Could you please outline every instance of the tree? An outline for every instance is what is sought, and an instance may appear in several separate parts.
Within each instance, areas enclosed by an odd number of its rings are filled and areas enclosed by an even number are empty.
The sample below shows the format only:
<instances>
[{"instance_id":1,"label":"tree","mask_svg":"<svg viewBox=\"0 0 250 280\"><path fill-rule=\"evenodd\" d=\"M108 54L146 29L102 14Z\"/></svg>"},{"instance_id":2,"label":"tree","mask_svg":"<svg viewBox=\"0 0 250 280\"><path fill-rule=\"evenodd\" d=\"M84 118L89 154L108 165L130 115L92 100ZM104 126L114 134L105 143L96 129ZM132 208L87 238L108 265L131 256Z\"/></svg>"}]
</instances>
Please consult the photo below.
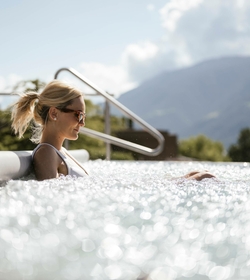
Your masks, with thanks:
<instances>
[{"instance_id":1,"label":"tree","mask_svg":"<svg viewBox=\"0 0 250 280\"><path fill-rule=\"evenodd\" d=\"M248 128L246 128L241 130L236 144L231 145L228 150L228 154L232 160L232 161L237 162L250 162L250 129Z\"/></svg>"},{"instance_id":2,"label":"tree","mask_svg":"<svg viewBox=\"0 0 250 280\"><path fill-rule=\"evenodd\" d=\"M36 79L34 80L26 80L18 82L13 88L13 92L24 92L33 91L38 92L45 87L46 83L42 81L38 80L40 79Z\"/></svg>"},{"instance_id":3,"label":"tree","mask_svg":"<svg viewBox=\"0 0 250 280\"><path fill-rule=\"evenodd\" d=\"M200 160L213 161L229 161L230 159L226 156L224 154L224 148L222 143L217 141L214 141L210 139L203 135L197 135L199 136L188 138L190 139L180 141L179 146L179 152L181 155L193 158Z\"/></svg>"},{"instance_id":4,"label":"tree","mask_svg":"<svg viewBox=\"0 0 250 280\"><path fill-rule=\"evenodd\" d=\"M18 139L14 134L11 128L11 111L9 110L1 111L0 109L0 133L1 137L0 142L0 150L32 150L34 149L36 145L29 140L31 133L29 129L25 132L22 139Z\"/></svg>"}]
</instances>

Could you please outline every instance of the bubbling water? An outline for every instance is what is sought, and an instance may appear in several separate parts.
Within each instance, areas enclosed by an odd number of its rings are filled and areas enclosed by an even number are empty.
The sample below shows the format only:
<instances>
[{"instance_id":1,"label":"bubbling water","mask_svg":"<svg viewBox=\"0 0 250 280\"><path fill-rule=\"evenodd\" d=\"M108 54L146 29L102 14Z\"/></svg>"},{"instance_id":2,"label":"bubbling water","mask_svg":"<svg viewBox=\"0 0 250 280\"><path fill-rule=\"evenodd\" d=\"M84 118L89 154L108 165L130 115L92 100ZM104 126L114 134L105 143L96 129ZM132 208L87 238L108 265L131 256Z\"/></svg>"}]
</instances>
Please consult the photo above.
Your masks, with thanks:
<instances>
[{"instance_id":1,"label":"bubbling water","mask_svg":"<svg viewBox=\"0 0 250 280\"><path fill-rule=\"evenodd\" d=\"M83 178L73 178L69 176L38 182L31 177L7 182L0 189L0 279L72 280L89 279L103 280L108 279L181 280L188 279L199 280L250 279L250 173L248 164L213 164L197 162L186 163L174 162L110 162L97 160L83 164L91 175ZM190 171L206 169L216 175L217 179L205 179L200 182L178 178Z\"/></svg>"}]
</instances>

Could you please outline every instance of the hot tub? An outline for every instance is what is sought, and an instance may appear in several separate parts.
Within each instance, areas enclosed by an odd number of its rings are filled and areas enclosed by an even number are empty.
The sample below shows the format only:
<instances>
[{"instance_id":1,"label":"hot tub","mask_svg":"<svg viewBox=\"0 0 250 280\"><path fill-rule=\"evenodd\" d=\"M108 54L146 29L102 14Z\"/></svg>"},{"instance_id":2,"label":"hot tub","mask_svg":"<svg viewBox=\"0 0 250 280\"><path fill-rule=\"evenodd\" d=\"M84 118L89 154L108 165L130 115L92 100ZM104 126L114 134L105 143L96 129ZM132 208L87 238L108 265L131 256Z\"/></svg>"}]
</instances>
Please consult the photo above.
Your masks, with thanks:
<instances>
[{"instance_id":1,"label":"hot tub","mask_svg":"<svg viewBox=\"0 0 250 280\"><path fill-rule=\"evenodd\" d=\"M78 280L101 279L136 279L169 280L173 279L218 280L226 279L237 280L250 279L250 175L248 163L169 162L144 162L108 161L99 160L82 163L91 176L80 178L64 177L38 182L32 174L17 180L9 180L2 183L0 198L0 279ZM178 178L190 171L207 169L218 177L214 179L205 179L200 182Z\"/></svg>"}]
</instances>

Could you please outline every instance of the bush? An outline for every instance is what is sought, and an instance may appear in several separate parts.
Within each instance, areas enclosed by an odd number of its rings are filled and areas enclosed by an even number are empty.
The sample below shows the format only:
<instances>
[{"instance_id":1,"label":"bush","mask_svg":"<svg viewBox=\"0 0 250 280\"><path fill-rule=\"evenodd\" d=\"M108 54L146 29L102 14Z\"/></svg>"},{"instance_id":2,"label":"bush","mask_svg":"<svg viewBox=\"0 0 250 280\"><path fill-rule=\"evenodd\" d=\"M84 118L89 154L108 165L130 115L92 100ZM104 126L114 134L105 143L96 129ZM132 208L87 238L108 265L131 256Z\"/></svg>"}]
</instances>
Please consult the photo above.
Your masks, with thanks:
<instances>
[{"instance_id":1,"label":"bush","mask_svg":"<svg viewBox=\"0 0 250 280\"><path fill-rule=\"evenodd\" d=\"M214 141L210 139L203 135L197 135L199 136L188 138L190 139L180 141L179 146L179 153L184 156L193 158L198 160L211 161L230 161L229 157L225 156L224 152L224 148L222 143L217 141Z\"/></svg>"},{"instance_id":2,"label":"bush","mask_svg":"<svg viewBox=\"0 0 250 280\"><path fill-rule=\"evenodd\" d=\"M0 142L0 150L14 150L12 151L19 150L33 150L37 144L33 144L29 139L31 135L31 131L29 129L24 133L23 138L19 139L13 132L11 128L11 113L10 109L5 111L0 111L0 133L1 137Z\"/></svg>"},{"instance_id":3,"label":"bush","mask_svg":"<svg viewBox=\"0 0 250 280\"><path fill-rule=\"evenodd\" d=\"M241 130L237 142L237 144L231 145L228 150L228 154L232 160L232 161L237 162L250 162L250 129L248 128L244 128L246 129Z\"/></svg>"}]
</instances>

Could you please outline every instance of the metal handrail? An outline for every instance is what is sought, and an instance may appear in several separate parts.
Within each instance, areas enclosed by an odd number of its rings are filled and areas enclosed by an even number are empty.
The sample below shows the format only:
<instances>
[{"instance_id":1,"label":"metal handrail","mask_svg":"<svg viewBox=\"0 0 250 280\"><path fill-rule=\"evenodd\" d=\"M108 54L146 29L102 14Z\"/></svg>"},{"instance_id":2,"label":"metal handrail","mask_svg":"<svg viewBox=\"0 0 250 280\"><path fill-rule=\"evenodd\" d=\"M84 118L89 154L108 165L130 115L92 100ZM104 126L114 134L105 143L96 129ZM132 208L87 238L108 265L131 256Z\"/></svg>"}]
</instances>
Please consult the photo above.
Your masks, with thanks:
<instances>
[{"instance_id":1,"label":"metal handrail","mask_svg":"<svg viewBox=\"0 0 250 280\"><path fill-rule=\"evenodd\" d=\"M107 143L114 144L121 147L146 155L155 156L159 155L163 150L165 140L161 133L142 119L110 95L106 92L95 85L85 77L72 68L60 68L56 73L54 77L56 80L60 72L64 71L68 71L91 88L101 95L108 101L114 105L120 110L132 119L138 123L150 134L157 140L159 145L154 149L125 140L103 133L90 129L84 127L80 129L80 132L91 137L103 140Z\"/></svg>"},{"instance_id":2,"label":"metal handrail","mask_svg":"<svg viewBox=\"0 0 250 280\"><path fill-rule=\"evenodd\" d=\"M19 95L16 93L10 93L4 92L6 93L0 93L0 95L4 96L7 95L5 96L14 95Z\"/></svg>"}]
</instances>

